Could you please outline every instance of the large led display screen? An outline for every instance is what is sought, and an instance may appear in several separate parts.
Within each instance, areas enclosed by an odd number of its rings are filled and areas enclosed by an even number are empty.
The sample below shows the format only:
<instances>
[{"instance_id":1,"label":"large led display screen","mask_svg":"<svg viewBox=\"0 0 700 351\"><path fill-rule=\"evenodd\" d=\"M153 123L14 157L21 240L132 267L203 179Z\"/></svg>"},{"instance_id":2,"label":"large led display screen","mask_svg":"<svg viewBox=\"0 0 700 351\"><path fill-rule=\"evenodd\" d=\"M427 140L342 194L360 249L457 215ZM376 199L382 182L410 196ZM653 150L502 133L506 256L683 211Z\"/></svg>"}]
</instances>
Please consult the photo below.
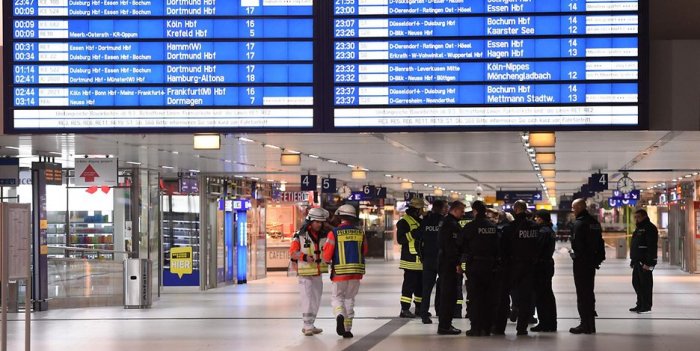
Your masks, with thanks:
<instances>
[{"instance_id":1,"label":"large led display screen","mask_svg":"<svg viewBox=\"0 0 700 351\"><path fill-rule=\"evenodd\" d=\"M308 129L314 127L314 0L13 0L5 2L5 17L12 29L5 31L5 64L11 71L11 97L6 97L6 112L14 130L52 130L89 131L94 129L157 130L180 129L221 130L252 129Z\"/></svg>"},{"instance_id":2,"label":"large led display screen","mask_svg":"<svg viewBox=\"0 0 700 351\"><path fill-rule=\"evenodd\" d=\"M640 126L640 70L640 2L632 0L335 0L333 12L333 125L341 129L369 129L462 127L466 128L606 126Z\"/></svg>"},{"instance_id":3,"label":"large led display screen","mask_svg":"<svg viewBox=\"0 0 700 351\"><path fill-rule=\"evenodd\" d=\"M13 0L4 2L5 131L10 133L93 132L157 133L203 131L220 132L311 132L485 130L534 130L639 129L647 126L647 0Z\"/></svg>"}]
</instances>

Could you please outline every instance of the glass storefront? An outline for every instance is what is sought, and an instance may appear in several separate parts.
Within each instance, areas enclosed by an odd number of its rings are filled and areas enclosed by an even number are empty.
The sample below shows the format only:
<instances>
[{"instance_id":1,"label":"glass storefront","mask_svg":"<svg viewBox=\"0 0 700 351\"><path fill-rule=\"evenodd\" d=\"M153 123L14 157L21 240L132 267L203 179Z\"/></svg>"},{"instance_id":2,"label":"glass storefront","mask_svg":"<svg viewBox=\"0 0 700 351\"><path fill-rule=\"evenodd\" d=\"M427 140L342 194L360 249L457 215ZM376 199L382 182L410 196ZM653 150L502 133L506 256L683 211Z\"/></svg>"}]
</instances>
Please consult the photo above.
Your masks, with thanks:
<instances>
[{"instance_id":1,"label":"glass storefront","mask_svg":"<svg viewBox=\"0 0 700 351\"><path fill-rule=\"evenodd\" d=\"M281 192L278 197L272 199L266 204L265 219L266 255L266 265L268 271L280 271L287 270L290 258L289 250L294 233L300 228L308 211L309 207L313 202L313 192Z\"/></svg>"}]
</instances>

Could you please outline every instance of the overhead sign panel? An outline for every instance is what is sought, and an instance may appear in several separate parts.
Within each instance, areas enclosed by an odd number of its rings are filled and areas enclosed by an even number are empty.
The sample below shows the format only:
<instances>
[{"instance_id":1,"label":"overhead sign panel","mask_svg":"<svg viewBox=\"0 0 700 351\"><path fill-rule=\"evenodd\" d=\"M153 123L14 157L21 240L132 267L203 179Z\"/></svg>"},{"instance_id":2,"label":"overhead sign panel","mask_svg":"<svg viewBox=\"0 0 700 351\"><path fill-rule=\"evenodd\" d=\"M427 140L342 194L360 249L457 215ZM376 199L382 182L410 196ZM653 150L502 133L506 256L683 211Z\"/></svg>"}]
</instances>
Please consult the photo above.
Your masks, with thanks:
<instances>
[{"instance_id":1,"label":"overhead sign panel","mask_svg":"<svg viewBox=\"0 0 700 351\"><path fill-rule=\"evenodd\" d=\"M276 0L130 1L52 1L13 1L4 8L4 18L11 24L4 33L5 51L5 68L10 86L4 99L9 129L18 132L36 130L90 132L98 130L141 131L153 130L163 134L169 130L296 130L314 127L314 0L280 1Z\"/></svg>"},{"instance_id":2,"label":"overhead sign panel","mask_svg":"<svg viewBox=\"0 0 700 351\"><path fill-rule=\"evenodd\" d=\"M476 0L454 1L333 1L333 66L328 75L333 77L333 100L331 106L334 127L347 130L380 129L431 129L451 127L474 128L510 128L578 126L638 126L641 120L645 59L640 56L645 40L639 36L644 25L639 1L547 0L509 1Z\"/></svg>"},{"instance_id":3,"label":"overhead sign panel","mask_svg":"<svg viewBox=\"0 0 700 351\"><path fill-rule=\"evenodd\" d=\"M496 191L496 197L497 201L504 201L507 203L513 203L519 200L529 202L538 201L542 200L542 191Z\"/></svg>"},{"instance_id":4,"label":"overhead sign panel","mask_svg":"<svg viewBox=\"0 0 700 351\"><path fill-rule=\"evenodd\" d=\"M590 191L595 192L600 192L608 190L608 186L609 182L608 174L599 173L597 174L593 174L589 177L588 182L588 187Z\"/></svg>"},{"instance_id":5,"label":"overhead sign panel","mask_svg":"<svg viewBox=\"0 0 700 351\"><path fill-rule=\"evenodd\" d=\"M640 190L634 190L629 193L624 193L618 190L614 190L612 198L614 199L621 200L640 200L641 198L641 194Z\"/></svg>"},{"instance_id":6,"label":"overhead sign panel","mask_svg":"<svg viewBox=\"0 0 700 351\"><path fill-rule=\"evenodd\" d=\"M20 170L19 167L19 158L0 158L0 186L4 186L15 187L20 184L19 177Z\"/></svg>"},{"instance_id":7,"label":"overhead sign panel","mask_svg":"<svg viewBox=\"0 0 700 351\"><path fill-rule=\"evenodd\" d=\"M470 129L592 129L613 128L642 129L647 123L648 39L646 33L649 1L629 0L332 0L124 0L118 1L14 0L3 6L4 69L8 90L4 97L5 132L14 133L62 132L83 133L108 132L139 133L154 131L158 133L268 131L340 131Z\"/></svg>"},{"instance_id":8,"label":"overhead sign panel","mask_svg":"<svg viewBox=\"0 0 700 351\"><path fill-rule=\"evenodd\" d=\"M118 159L112 158L97 158L83 159L75 158L75 186L118 186Z\"/></svg>"}]
</instances>

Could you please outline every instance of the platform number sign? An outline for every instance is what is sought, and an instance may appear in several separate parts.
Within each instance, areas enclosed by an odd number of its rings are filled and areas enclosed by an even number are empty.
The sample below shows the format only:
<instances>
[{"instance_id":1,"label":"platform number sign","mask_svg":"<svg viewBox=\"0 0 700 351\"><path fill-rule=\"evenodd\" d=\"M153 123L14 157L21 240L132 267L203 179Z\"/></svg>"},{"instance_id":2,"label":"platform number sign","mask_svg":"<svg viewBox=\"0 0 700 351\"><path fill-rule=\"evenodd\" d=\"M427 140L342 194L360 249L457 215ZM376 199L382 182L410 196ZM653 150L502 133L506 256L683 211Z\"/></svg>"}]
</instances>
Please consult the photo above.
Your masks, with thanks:
<instances>
[{"instance_id":1,"label":"platform number sign","mask_svg":"<svg viewBox=\"0 0 700 351\"><path fill-rule=\"evenodd\" d=\"M597 173L599 174L592 174L589 178L589 184L588 184L590 192L601 192L609 189L609 179L608 174Z\"/></svg>"},{"instance_id":2,"label":"platform number sign","mask_svg":"<svg viewBox=\"0 0 700 351\"><path fill-rule=\"evenodd\" d=\"M322 178L321 192L325 194L335 194L337 191L337 180L332 178L324 178L323 180Z\"/></svg>"},{"instance_id":3,"label":"platform number sign","mask_svg":"<svg viewBox=\"0 0 700 351\"><path fill-rule=\"evenodd\" d=\"M301 190L304 191L316 191L317 189L317 176L315 175L302 175L301 178Z\"/></svg>"},{"instance_id":4,"label":"platform number sign","mask_svg":"<svg viewBox=\"0 0 700 351\"><path fill-rule=\"evenodd\" d=\"M386 199L387 195L387 188L381 187L377 187L375 190L375 198L378 199Z\"/></svg>"},{"instance_id":5,"label":"platform number sign","mask_svg":"<svg viewBox=\"0 0 700 351\"><path fill-rule=\"evenodd\" d=\"M369 185L365 185L362 187L363 199L364 199L368 200L367 201L374 199L376 195L376 187L374 186Z\"/></svg>"}]
</instances>

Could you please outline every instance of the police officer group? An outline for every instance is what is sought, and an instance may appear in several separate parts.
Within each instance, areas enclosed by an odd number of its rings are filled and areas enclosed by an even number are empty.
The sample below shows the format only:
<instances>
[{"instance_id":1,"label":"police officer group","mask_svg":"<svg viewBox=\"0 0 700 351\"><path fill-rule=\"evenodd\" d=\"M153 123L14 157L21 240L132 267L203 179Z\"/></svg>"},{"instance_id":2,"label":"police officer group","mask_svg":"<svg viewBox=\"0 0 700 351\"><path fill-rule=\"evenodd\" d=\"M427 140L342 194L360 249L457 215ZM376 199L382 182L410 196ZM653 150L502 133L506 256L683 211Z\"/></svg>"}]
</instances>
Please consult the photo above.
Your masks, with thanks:
<instances>
[{"instance_id":1,"label":"police officer group","mask_svg":"<svg viewBox=\"0 0 700 351\"><path fill-rule=\"evenodd\" d=\"M472 202L470 213L465 213L467 206L459 200L448 204L440 200L435 201L430 212L426 213L423 199L412 199L404 217L397 224L397 240L402 246L400 268L404 270L400 318L421 318L424 324L431 324L430 297L436 287L435 310L438 316L438 335L458 335L462 332L451 324L454 318L461 318L463 301L467 302L467 313L472 328L465 333L470 337L504 335L508 319L516 323L517 336L528 336L528 326L533 322L535 307L540 321L529 332L557 332L557 310L552 285L556 236L549 211L543 210L532 213L525 202L517 201L513 206L513 215L487 208L482 201ZM357 210L352 205L343 205L334 213L340 223L329 232L326 228L329 212L319 208L311 209L301 229L295 235L290 250L291 259L290 268L299 278L303 314L303 335L312 336L324 332L314 325L323 293L322 274L330 271L332 284L332 304L336 321L336 333L343 338L352 338L355 299L365 272L365 257L368 247L364 234L355 224L358 219ZM573 273L581 324L569 330L574 334L596 334L595 276L605 258L605 245L600 224L587 210L586 201L577 198L571 206L576 217L573 227L570 254L573 261ZM653 279L652 275L657 259L658 230L650 221L644 209L635 213L637 228L632 237L630 266L633 270L633 285L637 295L636 306L629 311L642 314L651 313ZM462 287L465 275L467 296L462 298ZM415 314L409 310L415 305Z\"/></svg>"},{"instance_id":2,"label":"police officer group","mask_svg":"<svg viewBox=\"0 0 700 351\"><path fill-rule=\"evenodd\" d=\"M470 337L504 335L508 318L517 323L517 335L524 336L530 332L557 332L556 300L552 288L556 236L549 211L543 210L532 213L525 202L519 201L513 205L513 217L508 221L505 213L487 208L482 201L471 203L471 213L466 213L467 205L459 201L448 204L440 200L433 202L432 212L424 213L423 199L413 199L405 215L397 224L397 238L402 247L400 266L404 271L400 318L420 317L424 324L431 324L430 297L437 280L435 310L438 316L438 335L457 335L463 332L452 325L453 318L461 318L462 280L466 275L467 313L472 328L465 333ZM600 224L587 212L585 201L578 200L572 205L576 218L570 253L574 262L574 274L581 325L569 330L575 334L595 334L595 298L593 292L595 273L605 258L605 248ZM635 272L643 270L636 281L649 281L644 264L652 262L646 259ZM637 309L647 309L645 299L651 293L641 292ZM528 330L529 325L534 319L535 307L540 323ZM411 303L415 305L415 314L410 311Z\"/></svg>"}]
</instances>

